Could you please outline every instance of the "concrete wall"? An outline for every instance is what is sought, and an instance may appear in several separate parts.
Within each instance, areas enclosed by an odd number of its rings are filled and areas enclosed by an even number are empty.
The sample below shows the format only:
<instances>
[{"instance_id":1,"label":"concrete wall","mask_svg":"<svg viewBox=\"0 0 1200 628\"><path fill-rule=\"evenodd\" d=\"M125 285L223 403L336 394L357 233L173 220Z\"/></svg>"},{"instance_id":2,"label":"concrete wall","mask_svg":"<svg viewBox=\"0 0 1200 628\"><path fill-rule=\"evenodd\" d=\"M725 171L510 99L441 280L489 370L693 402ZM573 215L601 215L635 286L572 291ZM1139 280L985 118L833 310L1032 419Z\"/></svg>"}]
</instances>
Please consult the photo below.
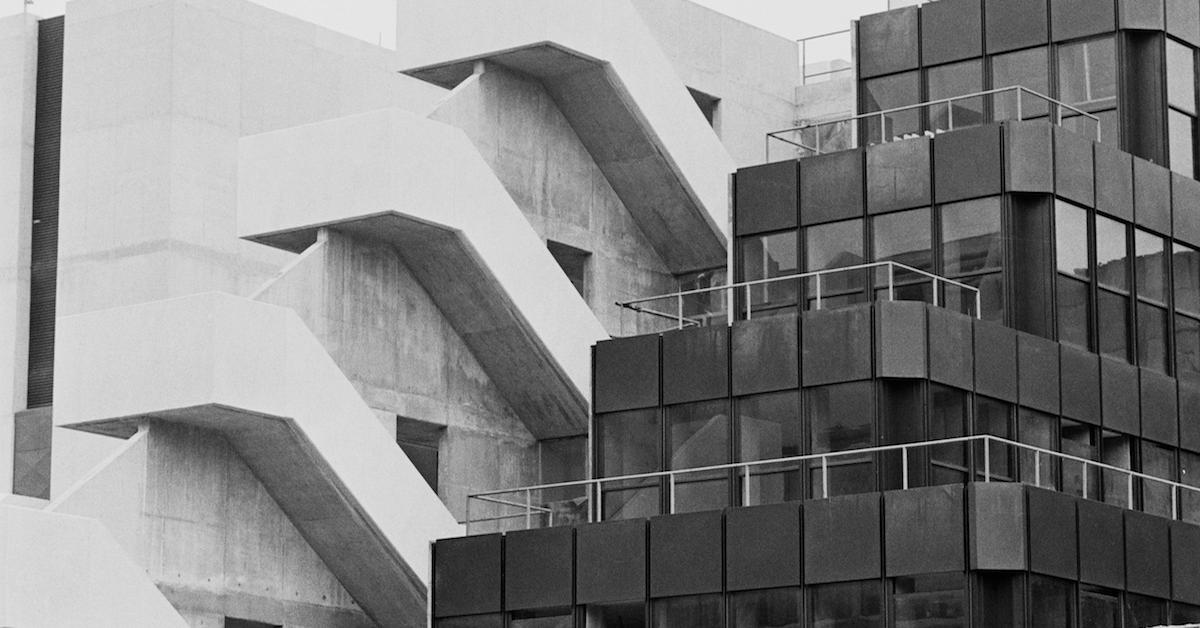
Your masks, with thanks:
<instances>
[{"instance_id":1,"label":"concrete wall","mask_svg":"<svg viewBox=\"0 0 1200 628\"><path fill-rule=\"evenodd\" d=\"M674 291L677 285L670 272L540 82L525 75L488 63L485 71L462 83L429 117L464 130L542 239L553 240L588 252L586 301L611 335L630 335L650 330L637 328L640 317L624 316L613 302Z\"/></svg>"},{"instance_id":2,"label":"concrete wall","mask_svg":"<svg viewBox=\"0 0 1200 628\"><path fill-rule=\"evenodd\" d=\"M12 486L13 420L14 413L25 408L27 365L30 280L30 251L32 199L32 173L37 46L37 22L33 17L21 15L0 19L0 113L0 196L0 494L9 492Z\"/></svg>"},{"instance_id":3,"label":"concrete wall","mask_svg":"<svg viewBox=\"0 0 1200 628\"><path fill-rule=\"evenodd\" d=\"M794 89L799 82L799 56L796 42L750 25L686 0L634 0L634 4L685 85L719 99L715 125L719 137L739 167L762 163L765 133L792 126Z\"/></svg>"}]
</instances>

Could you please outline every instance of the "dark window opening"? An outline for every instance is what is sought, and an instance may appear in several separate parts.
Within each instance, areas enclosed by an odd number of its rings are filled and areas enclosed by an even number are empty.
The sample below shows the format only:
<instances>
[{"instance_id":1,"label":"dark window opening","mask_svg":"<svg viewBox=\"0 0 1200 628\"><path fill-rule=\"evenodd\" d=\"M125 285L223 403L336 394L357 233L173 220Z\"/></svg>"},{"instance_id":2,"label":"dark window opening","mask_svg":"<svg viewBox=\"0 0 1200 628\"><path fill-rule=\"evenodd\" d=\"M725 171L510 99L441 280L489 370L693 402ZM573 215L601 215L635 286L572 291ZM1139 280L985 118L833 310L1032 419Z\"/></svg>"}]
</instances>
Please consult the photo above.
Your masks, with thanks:
<instances>
[{"instance_id":1,"label":"dark window opening","mask_svg":"<svg viewBox=\"0 0 1200 628\"><path fill-rule=\"evenodd\" d=\"M397 443L433 491L438 492L439 443L446 428L441 426L399 416L396 420L396 439Z\"/></svg>"},{"instance_id":2,"label":"dark window opening","mask_svg":"<svg viewBox=\"0 0 1200 628\"><path fill-rule=\"evenodd\" d=\"M517 611L510 613L508 627L513 628L573 628L573 613L571 607L566 608Z\"/></svg>"},{"instance_id":3,"label":"dark window opening","mask_svg":"<svg viewBox=\"0 0 1200 628\"><path fill-rule=\"evenodd\" d=\"M801 428L799 395L796 390L743 397L736 401L736 428L738 462L745 462L797 456L801 454ZM775 465L763 465L755 468L749 484L750 496L743 496L743 504L763 504L802 499L801 476L797 463Z\"/></svg>"},{"instance_id":4,"label":"dark window opening","mask_svg":"<svg viewBox=\"0 0 1200 628\"><path fill-rule=\"evenodd\" d=\"M224 621L225 628L282 628L282 624L275 624L235 618L226 617Z\"/></svg>"},{"instance_id":5,"label":"dark window opening","mask_svg":"<svg viewBox=\"0 0 1200 628\"><path fill-rule=\"evenodd\" d=\"M701 626L724 626L723 596L719 594L700 595L665 598L653 601L654 628L693 628Z\"/></svg>"},{"instance_id":6,"label":"dark window opening","mask_svg":"<svg viewBox=\"0 0 1200 628\"><path fill-rule=\"evenodd\" d=\"M967 621L965 577L963 573L946 573L901 577L894 578L893 612L896 628L920 628L930 626L963 626Z\"/></svg>"},{"instance_id":7,"label":"dark window opening","mask_svg":"<svg viewBox=\"0 0 1200 628\"><path fill-rule=\"evenodd\" d=\"M666 410L666 434L669 469L686 469L730 463L730 422L728 401L718 400L669 406ZM729 474L725 470L677 474L672 496L675 512L691 512L726 508L729 504Z\"/></svg>"},{"instance_id":8,"label":"dark window opening","mask_svg":"<svg viewBox=\"0 0 1200 628\"><path fill-rule=\"evenodd\" d=\"M799 588L779 588L731 593L729 597L729 628L790 628L801 625L801 593Z\"/></svg>"},{"instance_id":9,"label":"dark window opening","mask_svg":"<svg viewBox=\"0 0 1200 628\"><path fill-rule=\"evenodd\" d=\"M586 606L584 611L586 628L646 628L646 612L644 603L640 601L631 601L600 604L593 604Z\"/></svg>"},{"instance_id":10,"label":"dark window opening","mask_svg":"<svg viewBox=\"0 0 1200 628\"><path fill-rule=\"evenodd\" d=\"M880 582L875 580L866 580L822 585L809 588L811 613L813 621L812 625L831 628L879 628L883 626L883 605Z\"/></svg>"},{"instance_id":11,"label":"dark window opening","mask_svg":"<svg viewBox=\"0 0 1200 628\"><path fill-rule=\"evenodd\" d=\"M547 247L553 257L577 291L586 301L588 297L587 286L588 263L591 256L590 252L553 241L547 241Z\"/></svg>"},{"instance_id":12,"label":"dark window opening","mask_svg":"<svg viewBox=\"0 0 1200 628\"><path fill-rule=\"evenodd\" d=\"M718 106L721 99L688 87L688 91L697 106L711 127L717 131L718 119Z\"/></svg>"}]
</instances>

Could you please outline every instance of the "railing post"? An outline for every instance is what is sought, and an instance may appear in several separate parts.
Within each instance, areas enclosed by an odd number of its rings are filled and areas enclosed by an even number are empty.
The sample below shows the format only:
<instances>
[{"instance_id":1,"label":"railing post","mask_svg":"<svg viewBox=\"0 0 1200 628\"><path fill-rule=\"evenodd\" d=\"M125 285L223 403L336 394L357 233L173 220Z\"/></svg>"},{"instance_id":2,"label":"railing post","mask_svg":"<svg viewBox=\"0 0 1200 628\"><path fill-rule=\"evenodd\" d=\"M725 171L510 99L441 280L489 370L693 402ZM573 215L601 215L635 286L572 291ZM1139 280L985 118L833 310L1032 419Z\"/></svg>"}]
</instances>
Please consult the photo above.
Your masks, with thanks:
<instances>
[{"instance_id":1,"label":"railing post","mask_svg":"<svg viewBox=\"0 0 1200 628\"><path fill-rule=\"evenodd\" d=\"M975 292L975 315L977 319L982 319L981 304L981 292L977 289Z\"/></svg>"},{"instance_id":2,"label":"railing post","mask_svg":"<svg viewBox=\"0 0 1200 628\"><path fill-rule=\"evenodd\" d=\"M751 320L752 315L751 296L751 285L747 283L745 292L746 306L746 320Z\"/></svg>"},{"instance_id":3,"label":"railing post","mask_svg":"<svg viewBox=\"0 0 1200 628\"><path fill-rule=\"evenodd\" d=\"M525 517L526 521L526 529L528 530L532 528L532 505L531 490L526 488L525 492L526 502L526 513Z\"/></svg>"},{"instance_id":4,"label":"railing post","mask_svg":"<svg viewBox=\"0 0 1200 628\"><path fill-rule=\"evenodd\" d=\"M594 516L591 522L599 522L603 520L603 512L602 508L603 504L602 499L602 484L598 479L594 484L595 497L594 502L595 509Z\"/></svg>"},{"instance_id":5,"label":"railing post","mask_svg":"<svg viewBox=\"0 0 1200 628\"><path fill-rule=\"evenodd\" d=\"M818 124L813 127L815 135L815 149L816 155L821 155L821 124Z\"/></svg>"},{"instance_id":6,"label":"railing post","mask_svg":"<svg viewBox=\"0 0 1200 628\"><path fill-rule=\"evenodd\" d=\"M1035 460L1035 486L1041 487L1041 452L1034 450Z\"/></svg>"},{"instance_id":7,"label":"railing post","mask_svg":"<svg viewBox=\"0 0 1200 628\"><path fill-rule=\"evenodd\" d=\"M675 475L673 472L668 474L668 504L669 510L667 514L674 514L676 506L675 503Z\"/></svg>"},{"instance_id":8,"label":"railing post","mask_svg":"<svg viewBox=\"0 0 1200 628\"><path fill-rule=\"evenodd\" d=\"M1171 517L1173 521L1178 518L1178 487L1174 484L1169 484L1171 491L1171 495L1172 513Z\"/></svg>"},{"instance_id":9,"label":"railing post","mask_svg":"<svg viewBox=\"0 0 1200 628\"><path fill-rule=\"evenodd\" d=\"M676 295L677 297L677 319L678 329L682 330L684 326L683 325L683 297L682 293Z\"/></svg>"},{"instance_id":10,"label":"railing post","mask_svg":"<svg viewBox=\"0 0 1200 628\"><path fill-rule=\"evenodd\" d=\"M751 481L750 477L751 473L751 467L747 464L744 468L743 491L743 498L742 502L743 506L747 506L751 505L750 499Z\"/></svg>"},{"instance_id":11,"label":"railing post","mask_svg":"<svg viewBox=\"0 0 1200 628\"><path fill-rule=\"evenodd\" d=\"M954 130L953 115L953 103L954 99L947 99L946 103L948 115L948 130Z\"/></svg>"},{"instance_id":12,"label":"railing post","mask_svg":"<svg viewBox=\"0 0 1200 628\"><path fill-rule=\"evenodd\" d=\"M1088 464L1085 460L1081 462L1082 474L1082 496L1084 499L1088 499Z\"/></svg>"},{"instance_id":13,"label":"railing post","mask_svg":"<svg viewBox=\"0 0 1200 628\"><path fill-rule=\"evenodd\" d=\"M1128 485L1127 496L1129 509L1134 509L1134 483L1135 479L1132 473L1127 473Z\"/></svg>"},{"instance_id":14,"label":"railing post","mask_svg":"<svg viewBox=\"0 0 1200 628\"><path fill-rule=\"evenodd\" d=\"M984 437L984 482L990 482L991 470L990 438Z\"/></svg>"},{"instance_id":15,"label":"railing post","mask_svg":"<svg viewBox=\"0 0 1200 628\"><path fill-rule=\"evenodd\" d=\"M822 467L822 498L829 498L828 460L828 456L824 455L821 459Z\"/></svg>"},{"instance_id":16,"label":"railing post","mask_svg":"<svg viewBox=\"0 0 1200 628\"><path fill-rule=\"evenodd\" d=\"M935 307L939 307L939 280L936 276L931 280L932 284L932 305Z\"/></svg>"},{"instance_id":17,"label":"railing post","mask_svg":"<svg viewBox=\"0 0 1200 628\"><path fill-rule=\"evenodd\" d=\"M1023 119L1022 99L1024 91L1019 85L1015 90L1016 98L1016 105L1017 121L1022 121Z\"/></svg>"},{"instance_id":18,"label":"railing post","mask_svg":"<svg viewBox=\"0 0 1200 628\"><path fill-rule=\"evenodd\" d=\"M822 276L819 272L814 276L816 284L815 290L816 294L815 309L820 310L821 309L822 299L821 278Z\"/></svg>"},{"instance_id":19,"label":"railing post","mask_svg":"<svg viewBox=\"0 0 1200 628\"><path fill-rule=\"evenodd\" d=\"M886 116L882 113L880 113L880 128L881 138L880 136L881 143L887 143L886 136Z\"/></svg>"},{"instance_id":20,"label":"railing post","mask_svg":"<svg viewBox=\"0 0 1200 628\"><path fill-rule=\"evenodd\" d=\"M895 301L894 288L894 271L895 267L894 263L888 262L888 301Z\"/></svg>"},{"instance_id":21,"label":"railing post","mask_svg":"<svg viewBox=\"0 0 1200 628\"><path fill-rule=\"evenodd\" d=\"M465 516L465 533L468 537L470 535L471 527L471 516L470 512L471 508L471 502L472 500L469 494L466 501Z\"/></svg>"},{"instance_id":22,"label":"railing post","mask_svg":"<svg viewBox=\"0 0 1200 628\"><path fill-rule=\"evenodd\" d=\"M908 448L906 446L901 448L902 466L902 489L907 491L909 487L908 454Z\"/></svg>"}]
</instances>

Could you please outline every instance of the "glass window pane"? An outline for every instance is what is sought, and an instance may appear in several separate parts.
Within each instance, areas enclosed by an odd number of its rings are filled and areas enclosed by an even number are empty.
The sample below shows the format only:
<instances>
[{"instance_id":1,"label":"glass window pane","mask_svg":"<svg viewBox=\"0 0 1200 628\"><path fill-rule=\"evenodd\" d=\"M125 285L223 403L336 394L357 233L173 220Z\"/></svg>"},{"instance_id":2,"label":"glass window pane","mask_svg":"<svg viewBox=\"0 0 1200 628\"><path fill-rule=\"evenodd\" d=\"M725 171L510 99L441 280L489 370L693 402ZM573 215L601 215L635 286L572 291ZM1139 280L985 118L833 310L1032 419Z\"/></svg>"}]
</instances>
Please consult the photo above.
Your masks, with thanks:
<instances>
[{"instance_id":1,"label":"glass window pane","mask_svg":"<svg viewBox=\"0 0 1200 628\"><path fill-rule=\"evenodd\" d=\"M932 101L945 99L983 91L982 60L972 60L927 68L926 72L927 84L927 100ZM931 105L928 109L928 128L940 132L980 124L983 120L983 97L956 100L948 105L944 104Z\"/></svg>"},{"instance_id":2,"label":"glass window pane","mask_svg":"<svg viewBox=\"0 0 1200 628\"><path fill-rule=\"evenodd\" d=\"M1008 440L1014 440L1011 416L1011 406L1005 402L976 395L975 418L975 434L987 434ZM989 463L991 473L1000 479L1012 481L1011 460L1015 453L1010 446L999 443L992 443L990 447ZM981 446L976 450L979 459L977 476L983 477L983 451Z\"/></svg>"},{"instance_id":3,"label":"glass window pane","mask_svg":"<svg viewBox=\"0 0 1200 628\"><path fill-rule=\"evenodd\" d=\"M1126 628L1164 626L1168 621L1167 604L1166 600L1159 599L1126 593L1125 598L1125 624Z\"/></svg>"},{"instance_id":4,"label":"glass window pane","mask_svg":"<svg viewBox=\"0 0 1200 628\"><path fill-rule=\"evenodd\" d=\"M1164 238L1142 230L1138 229L1135 232L1135 242L1137 293L1140 298L1153 300L1160 303L1165 303L1166 268L1167 260L1165 252Z\"/></svg>"},{"instance_id":5,"label":"glass window pane","mask_svg":"<svg viewBox=\"0 0 1200 628\"><path fill-rule=\"evenodd\" d=\"M1060 425L1060 435L1061 451L1069 455L1089 460L1097 460L1099 453L1097 429L1092 426L1063 418ZM1084 465L1073 461L1062 461L1062 491L1094 500L1099 494L1100 484L1099 467L1088 466L1086 472L1086 494L1085 496Z\"/></svg>"},{"instance_id":6,"label":"glass window pane","mask_svg":"<svg viewBox=\"0 0 1200 628\"><path fill-rule=\"evenodd\" d=\"M1175 455L1173 449L1143 440L1141 447L1141 460L1142 472L1151 476L1171 481L1175 480ZM1142 482L1143 508L1144 512L1170 517L1172 513L1171 492L1169 485L1144 478Z\"/></svg>"},{"instance_id":7,"label":"glass window pane","mask_svg":"<svg viewBox=\"0 0 1200 628\"><path fill-rule=\"evenodd\" d=\"M914 105L921 102L918 72L914 71L862 81L863 112L883 111L908 105ZM914 108L899 112L885 115L882 121L883 129L879 118L872 117L866 118L863 131L867 140L863 144L876 143L885 138L889 139L920 133L920 108Z\"/></svg>"},{"instance_id":8,"label":"glass window pane","mask_svg":"<svg viewBox=\"0 0 1200 628\"><path fill-rule=\"evenodd\" d=\"M991 573L982 571L977 573L978 597L975 603L975 627L980 628L1009 628L1025 626L1024 602L1024 583L1021 573Z\"/></svg>"},{"instance_id":9,"label":"glass window pane","mask_svg":"<svg viewBox=\"0 0 1200 628\"><path fill-rule=\"evenodd\" d=\"M874 580L819 585L809 588L813 626L823 628L881 628L883 624L883 616L879 582Z\"/></svg>"},{"instance_id":10,"label":"glass window pane","mask_svg":"<svg viewBox=\"0 0 1200 628\"><path fill-rule=\"evenodd\" d=\"M929 439L934 440L960 437L966 435L966 424L969 414L969 394L965 391L942 385L930 384ZM931 485L961 483L967 480L966 444L945 444L931 447L929 452L931 468Z\"/></svg>"},{"instance_id":11,"label":"glass window pane","mask_svg":"<svg viewBox=\"0 0 1200 628\"><path fill-rule=\"evenodd\" d=\"M1139 303L1137 310L1138 364L1143 367L1166 373L1168 368L1167 359L1167 318L1165 309L1144 303Z\"/></svg>"},{"instance_id":12,"label":"glass window pane","mask_svg":"<svg viewBox=\"0 0 1200 628\"><path fill-rule=\"evenodd\" d=\"M1129 255L1125 224L1101 215L1096 215L1096 273L1098 283L1102 286L1121 291L1128 291L1128 263Z\"/></svg>"},{"instance_id":13,"label":"glass window pane","mask_svg":"<svg viewBox=\"0 0 1200 628\"><path fill-rule=\"evenodd\" d=\"M1129 333L1129 298L1120 294L1113 293L1101 288L1098 293L1098 314L1097 318L1099 330L1098 337L1099 350L1102 354L1125 361L1129 359L1128 343Z\"/></svg>"},{"instance_id":14,"label":"glass window pane","mask_svg":"<svg viewBox=\"0 0 1200 628\"><path fill-rule=\"evenodd\" d=\"M710 594L706 595L685 596L653 600L653 627L658 628L693 628L697 626L720 626L724 624L723 602L721 594Z\"/></svg>"},{"instance_id":15,"label":"glass window pane","mask_svg":"<svg viewBox=\"0 0 1200 628\"><path fill-rule=\"evenodd\" d=\"M799 588L772 589L731 593L729 598L730 628L794 628L800 626L801 616L801 593Z\"/></svg>"},{"instance_id":16,"label":"glass window pane","mask_svg":"<svg viewBox=\"0 0 1200 628\"><path fill-rule=\"evenodd\" d=\"M685 469L730 463L730 425L728 401L716 400L670 406L666 410L667 429L666 434L670 469ZM674 491L675 512L690 512L723 508L729 505L728 473L724 471L709 471L698 473L676 475Z\"/></svg>"},{"instance_id":17,"label":"glass window pane","mask_svg":"<svg viewBox=\"0 0 1200 628\"><path fill-rule=\"evenodd\" d=\"M874 262L892 261L921 270L928 271L932 269L932 257L930 209L926 208L881 215L873 219L873 240ZM895 282L900 283L912 281L927 283L923 276L897 269L891 279ZM876 275L876 286L886 286L888 281L888 271L879 268Z\"/></svg>"},{"instance_id":18,"label":"glass window pane","mask_svg":"<svg viewBox=\"0 0 1200 628\"><path fill-rule=\"evenodd\" d=\"M504 619L502 614L488 614L486 615L479 615L444 618L436 620L435 624L435 628L502 628L504 624Z\"/></svg>"},{"instance_id":19,"label":"glass window pane","mask_svg":"<svg viewBox=\"0 0 1200 628\"><path fill-rule=\"evenodd\" d=\"M740 398L737 403L738 461L766 460L801 455L801 424L798 391L787 391ZM755 468L751 483L749 504L775 503L788 500L803 499L798 462L778 465L763 465Z\"/></svg>"},{"instance_id":20,"label":"glass window pane","mask_svg":"<svg viewBox=\"0 0 1200 628\"><path fill-rule=\"evenodd\" d=\"M1122 628L1120 607L1117 594L1084 589L1080 593L1080 619L1081 625L1091 628Z\"/></svg>"},{"instance_id":21,"label":"glass window pane","mask_svg":"<svg viewBox=\"0 0 1200 628\"><path fill-rule=\"evenodd\" d=\"M1113 37L1109 36L1080 42L1061 45L1058 49L1058 66L1059 100L1089 111L1112 107L1116 102L1117 81L1115 44Z\"/></svg>"},{"instance_id":22,"label":"glass window pane","mask_svg":"<svg viewBox=\"0 0 1200 628\"><path fill-rule=\"evenodd\" d=\"M805 229L806 269L810 271L834 269L863 264L864 260L863 221L856 219L813 226ZM825 309L861 300L864 296L865 271L854 271L825 274L821 278L821 295L832 302L822 303ZM810 299L816 295L816 283L814 279L807 279L807 291ZM832 299L843 295L852 295L839 301Z\"/></svg>"},{"instance_id":23,"label":"glass window pane","mask_svg":"<svg viewBox=\"0 0 1200 628\"><path fill-rule=\"evenodd\" d=\"M752 281L796 274L799 270L798 262L797 233L792 231L741 238L743 280ZM783 281L754 286L751 290L751 298L756 310L765 305L788 305L795 304L798 291L798 281Z\"/></svg>"},{"instance_id":24,"label":"glass window pane","mask_svg":"<svg viewBox=\"0 0 1200 628\"><path fill-rule=\"evenodd\" d=\"M645 614L645 604L639 600L632 602L626 602L588 605L585 609L585 628L642 628L646 627Z\"/></svg>"},{"instance_id":25,"label":"glass window pane","mask_svg":"<svg viewBox=\"0 0 1200 628\"><path fill-rule=\"evenodd\" d=\"M1172 605L1172 616L1171 621L1175 623L1200 623L1200 606L1194 606L1185 604L1175 601Z\"/></svg>"},{"instance_id":26,"label":"glass window pane","mask_svg":"<svg viewBox=\"0 0 1200 628\"><path fill-rule=\"evenodd\" d=\"M1102 463L1122 469L1132 469L1132 438L1126 435L1108 431L1102 433L1101 449ZM1125 507L1132 507L1129 500L1130 487L1129 476L1118 472L1106 470L1103 473L1104 495L1104 502Z\"/></svg>"},{"instance_id":27,"label":"glass window pane","mask_svg":"<svg viewBox=\"0 0 1200 628\"><path fill-rule=\"evenodd\" d=\"M923 383L917 380L895 379L880 380L880 427L883 444L899 444L926 441L924 390ZM894 451L883 454L885 490L903 488L902 452ZM908 487L927 485L923 461L927 453L925 448L910 450L908 465Z\"/></svg>"},{"instance_id":28,"label":"glass window pane","mask_svg":"<svg viewBox=\"0 0 1200 628\"><path fill-rule=\"evenodd\" d=\"M661 470L661 425L658 409L639 410L597 415L595 420L596 434L599 444L598 477L644 473ZM659 514L658 479L632 480L617 483L606 483L603 501L606 519L636 518Z\"/></svg>"},{"instance_id":29,"label":"glass window pane","mask_svg":"<svg viewBox=\"0 0 1200 628\"><path fill-rule=\"evenodd\" d=\"M1173 266L1175 306L1178 311L1200 316L1200 252L1189 246L1177 243L1173 247L1172 261ZM1200 208L1193 208L1189 211L1194 211Z\"/></svg>"},{"instance_id":30,"label":"glass window pane","mask_svg":"<svg viewBox=\"0 0 1200 628\"><path fill-rule=\"evenodd\" d=\"M945 274L951 278L967 273L1002 268L1001 213L1000 200L994 197L941 206L941 240L943 247L943 261Z\"/></svg>"},{"instance_id":31,"label":"glass window pane","mask_svg":"<svg viewBox=\"0 0 1200 628\"><path fill-rule=\"evenodd\" d=\"M1059 273L1084 278L1090 277L1088 255L1090 249L1087 225L1087 211L1083 208L1061 201L1056 201L1055 210L1056 252L1057 266Z\"/></svg>"},{"instance_id":32,"label":"glass window pane","mask_svg":"<svg viewBox=\"0 0 1200 628\"><path fill-rule=\"evenodd\" d=\"M515 611L510 614L509 628L573 628L574 624L572 611L569 607L562 609L527 611Z\"/></svg>"},{"instance_id":33,"label":"glass window pane","mask_svg":"<svg viewBox=\"0 0 1200 628\"><path fill-rule=\"evenodd\" d=\"M1195 61L1193 49L1167 37L1166 44L1167 82L1168 102L1170 106L1191 114L1196 114L1195 78Z\"/></svg>"},{"instance_id":34,"label":"glass window pane","mask_svg":"<svg viewBox=\"0 0 1200 628\"><path fill-rule=\"evenodd\" d=\"M1075 622L1073 586L1068 582L1047 577L1030 575L1030 628L1074 628Z\"/></svg>"},{"instance_id":35,"label":"glass window pane","mask_svg":"<svg viewBox=\"0 0 1200 628\"><path fill-rule=\"evenodd\" d=\"M811 432L810 451L814 453L835 452L875 446L874 413L874 388L870 381L817 387L805 390L804 401ZM874 456L868 455L839 456L829 459L829 495L869 492L875 490ZM824 497L820 463L813 462L811 467L812 493L816 497Z\"/></svg>"},{"instance_id":36,"label":"glass window pane","mask_svg":"<svg viewBox=\"0 0 1200 628\"><path fill-rule=\"evenodd\" d=\"M966 603L964 574L959 573L947 573L894 578L895 591L893 598L895 622L895 628L921 628L929 626L966 626Z\"/></svg>"},{"instance_id":37,"label":"glass window pane","mask_svg":"<svg viewBox=\"0 0 1200 628\"><path fill-rule=\"evenodd\" d=\"M1021 85L1040 94L1049 94L1047 48L1043 47L1014 52L991 57L992 69L992 89ZM999 120L1018 119L1017 97L1015 93L1003 93L994 97L994 119ZM1046 101L1023 93L1020 104L1020 120L1046 115L1047 111Z\"/></svg>"},{"instance_id":38,"label":"glass window pane","mask_svg":"<svg viewBox=\"0 0 1200 628\"><path fill-rule=\"evenodd\" d=\"M1059 274L1057 282L1057 309L1058 339L1062 342L1085 348L1089 348L1089 287L1086 282L1073 279Z\"/></svg>"},{"instance_id":39,"label":"glass window pane","mask_svg":"<svg viewBox=\"0 0 1200 628\"><path fill-rule=\"evenodd\" d=\"M1168 116L1169 161L1171 169L1175 172L1190 177L1194 176L1195 143L1195 118L1190 115L1169 108Z\"/></svg>"},{"instance_id":40,"label":"glass window pane","mask_svg":"<svg viewBox=\"0 0 1200 628\"><path fill-rule=\"evenodd\" d=\"M1200 454L1180 450L1180 482L1188 486L1200 488ZM1193 491L1181 490L1179 498L1180 519L1195 524L1200 524L1200 491Z\"/></svg>"},{"instance_id":41,"label":"glass window pane","mask_svg":"<svg viewBox=\"0 0 1200 628\"><path fill-rule=\"evenodd\" d=\"M1018 438L1019 442L1047 450L1054 450L1058 429L1058 418L1044 413L1021 407L1019 411L1018 428ZM1048 454L1037 453L1023 448L1019 454L1021 482L1052 489L1055 485L1054 458Z\"/></svg>"},{"instance_id":42,"label":"glass window pane","mask_svg":"<svg viewBox=\"0 0 1200 628\"><path fill-rule=\"evenodd\" d=\"M1176 374L1181 380L1185 379L1195 381L1200 377L1200 321L1187 316L1175 315L1175 338Z\"/></svg>"}]
</instances>

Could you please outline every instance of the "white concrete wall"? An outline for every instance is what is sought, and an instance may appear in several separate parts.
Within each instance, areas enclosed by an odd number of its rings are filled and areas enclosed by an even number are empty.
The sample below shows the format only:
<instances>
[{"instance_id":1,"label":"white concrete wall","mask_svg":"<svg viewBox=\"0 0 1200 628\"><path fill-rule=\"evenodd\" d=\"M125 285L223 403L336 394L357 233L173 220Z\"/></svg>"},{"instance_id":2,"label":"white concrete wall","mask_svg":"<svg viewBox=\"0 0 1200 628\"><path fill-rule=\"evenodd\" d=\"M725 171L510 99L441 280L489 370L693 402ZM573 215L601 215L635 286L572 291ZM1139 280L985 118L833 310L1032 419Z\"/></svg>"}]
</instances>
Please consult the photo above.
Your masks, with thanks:
<instances>
[{"instance_id":1,"label":"white concrete wall","mask_svg":"<svg viewBox=\"0 0 1200 628\"><path fill-rule=\"evenodd\" d=\"M8 493L12 488L13 450L13 416L16 411L25 409L26 401L30 276L30 242L32 223L32 169L36 94L37 22L33 17L21 15L0 19L0 494Z\"/></svg>"},{"instance_id":2,"label":"white concrete wall","mask_svg":"<svg viewBox=\"0 0 1200 628\"><path fill-rule=\"evenodd\" d=\"M794 116L794 90L799 81L799 52L795 41L758 28L687 0L633 0L634 5L685 85L719 99L715 126L719 137L739 167L763 163L765 133L791 127Z\"/></svg>"}]
</instances>

